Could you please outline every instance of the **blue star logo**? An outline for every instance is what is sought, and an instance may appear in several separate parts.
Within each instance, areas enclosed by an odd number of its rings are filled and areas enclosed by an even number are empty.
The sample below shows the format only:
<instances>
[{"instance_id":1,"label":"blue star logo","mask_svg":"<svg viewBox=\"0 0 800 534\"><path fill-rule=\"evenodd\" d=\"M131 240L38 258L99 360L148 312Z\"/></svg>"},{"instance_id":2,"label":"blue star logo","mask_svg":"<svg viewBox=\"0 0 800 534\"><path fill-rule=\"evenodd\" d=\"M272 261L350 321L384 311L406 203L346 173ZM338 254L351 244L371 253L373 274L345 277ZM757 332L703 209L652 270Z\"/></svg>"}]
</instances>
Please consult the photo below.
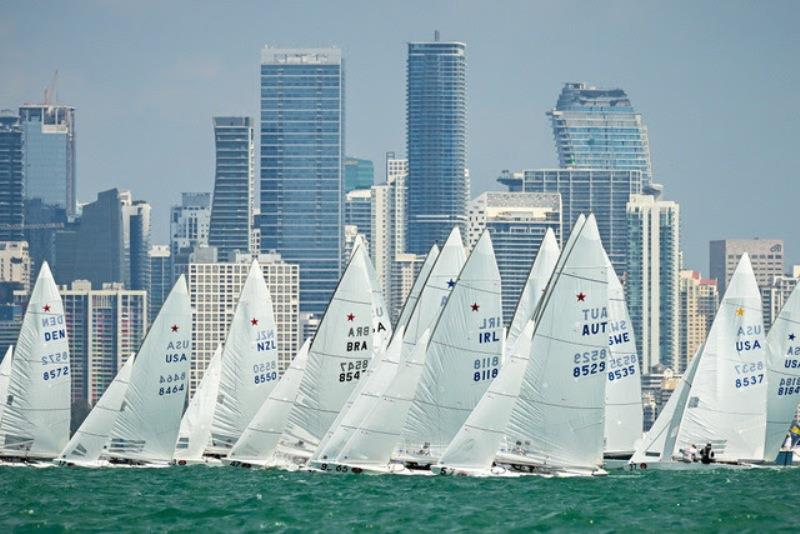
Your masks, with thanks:
<instances>
[{"instance_id":1,"label":"blue star logo","mask_svg":"<svg viewBox=\"0 0 800 534\"><path fill-rule=\"evenodd\" d=\"M453 288L456 284L456 283L452 278L447 282L448 288L451 288L449 289Z\"/></svg>"},{"instance_id":2,"label":"blue star logo","mask_svg":"<svg viewBox=\"0 0 800 534\"><path fill-rule=\"evenodd\" d=\"M794 335L796 334L791 333L790 335L789 333L789 337L788 335L790 341L794 341L796 336Z\"/></svg>"}]
</instances>

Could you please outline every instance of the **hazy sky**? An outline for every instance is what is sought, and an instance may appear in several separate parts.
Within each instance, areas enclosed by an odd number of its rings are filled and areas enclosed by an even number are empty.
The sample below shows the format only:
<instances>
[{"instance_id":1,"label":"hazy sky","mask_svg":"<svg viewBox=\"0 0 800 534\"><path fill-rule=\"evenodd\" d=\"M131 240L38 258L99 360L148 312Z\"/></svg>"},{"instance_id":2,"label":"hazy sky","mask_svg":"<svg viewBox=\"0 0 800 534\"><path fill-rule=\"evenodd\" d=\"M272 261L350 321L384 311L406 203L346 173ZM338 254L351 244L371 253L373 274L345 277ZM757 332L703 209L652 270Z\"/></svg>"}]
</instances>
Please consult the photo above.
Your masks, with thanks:
<instances>
[{"instance_id":1,"label":"hazy sky","mask_svg":"<svg viewBox=\"0 0 800 534\"><path fill-rule=\"evenodd\" d=\"M167 242L168 207L178 201L180 191L213 189L212 114L258 114L259 53L264 44L299 46L341 46L346 62L346 153L375 160L377 180L383 180L382 158L387 149L405 153L405 68L407 40L429 40L438 28L443 39L467 42L468 160L474 196L484 190L503 189L495 180L500 170L556 166L555 149L545 111L553 106L564 81L623 87L648 125L656 180L665 185L665 197L680 202L686 266L707 272L708 239L762 236L785 239L789 263L800 263L797 235L800 152L800 113L796 96L800 83L800 2L648 2L480 2L403 0L394 2L369 1L153 2L144 1L4 2L0 4L0 108L14 108L26 101L39 101L56 68L59 72L58 99L77 108L79 201L93 200L97 191L115 186L133 190L134 197L150 201L154 207L154 242Z\"/></svg>"}]
</instances>

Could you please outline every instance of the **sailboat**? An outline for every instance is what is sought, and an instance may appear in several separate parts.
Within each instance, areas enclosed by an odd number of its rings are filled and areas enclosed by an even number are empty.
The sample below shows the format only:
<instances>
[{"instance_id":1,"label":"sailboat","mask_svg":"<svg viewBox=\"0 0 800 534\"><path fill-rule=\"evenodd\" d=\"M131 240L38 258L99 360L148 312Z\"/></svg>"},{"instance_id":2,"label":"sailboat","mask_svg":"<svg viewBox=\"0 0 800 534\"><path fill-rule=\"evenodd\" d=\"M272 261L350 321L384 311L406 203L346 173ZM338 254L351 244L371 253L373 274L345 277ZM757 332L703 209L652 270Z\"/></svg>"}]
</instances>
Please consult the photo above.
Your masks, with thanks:
<instances>
[{"instance_id":1,"label":"sailboat","mask_svg":"<svg viewBox=\"0 0 800 534\"><path fill-rule=\"evenodd\" d=\"M254 259L242 289L224 346L221 359L221 374L211 432L211 443L205 454L218 457L225 456L239 438L258 409L278 382L279 375L278 364L277 335L272 303L268 288L258 261Z\"/></svg>"},{"instance_id":2,"label":"sailboat","mask_svg":"<svg viewBox=\"0 0 800 534\"><path fill-rule=\"evenodd\" d=\"M788 464L793 460L791 450L781 451L782 447L793 425L798 404L800 400L800 290L795 287L773 324L767 336L768 347L766 365L767 396L765 441L763 460L768 463ZM783 455L781 461L777 461L780 451Z\"/></svg>"},{"instance_id":3,"label":"sailboat","mask_svg":"<svg viewBox=\"0 0 800 534\"><path fill-rule=\"evenodd\" d=\"M135 357L133 353L122 366L111 383L106 389L91 411L62 452L56 462L61 465L92 467L98 467L109 464L106 460L101 460L101 456L108 450L109 438L111 430L117 417L121 410L129 382Z\"/></svg>"},{"instance_id":4,"label":"sailboat","mask_svg":"<svg viewBox=\"0 0 800 534\"><path fill-rule=\"evenodd\" d=\"M307 339L304 343L292 362L267 399L261 406L226 458L222 459L223 463L237 467L272 467L280 464L274 456L279 440L285 430L290 412L295 402L306 368L311 340Z\"/></svg>"},{"instance_id":5,"label":"sailboat","mask_svg":"<svg viewBox=\"0 0 800 534\"><path fill-rule=\"evenodd\" d=\"M30 298L13 354L4 408L0 422L0 461L13 461L32 462L54 459L60 454L69 439L71 392L70 356L62 301L48 264L43 262Z\"/></svg>"},{"instance_id":6,"label":"sailboat","mask_svg":"<svg viewBox=\"0 0 800 534\"><path fill-rule=\"evenodd\" d=\"M5 407L5 400L7 396L8 389L10 378L11 367L13 356L13 345L9 345L3 359L0 362L0 421L2 421L3 412Z\"/></svg>"},{"instance_id":7,"label":"sailboat","mask_svg":"<svg viewBox=\"0 0 800 534\"><path fill-rule=\"evenodd\" d=\"M512 471L563 476L603 474L602 468L606 375L609 357L608 342L608 275L604 252L594 216L577 221L560 257L538 313L534 315L535 326L530 359L526 367L518 398L513 407L506 432L507 447L498 453L496 463Z\"/></svg>"},{"instance_id":8,"label":"sailboat","mask_svg":"<svg viewBox=\"0 0 800 534\"><path fill-rule=\"evenodd\" d=\"M500 279L489 232L484 231L468 258L432 331L425 358L425 364L410 407L396 455L397 459L412 467L427 467L436 462L499 372L502 364L503 328Z\"/></svg>"},{"instance_id":9,"label":"sailboat","mask_svg":"<svg viewBox=\"0 0 800 534\"><path fill-rule=\"evenodd\" d=\"M379 370L357 394L346 413L337 418L328 437L310 461L310 467L324 471L341 473L354 472L396 472L404 470L401 464L390 464L390 457L400 435L423 365L431 326L437 319L448 299L466 259L459 229L455 226L425 278L422 270L414 286L422 286L416 299L409 298Z\"/></svg>"},{"instance_id":10,"label":"sailboat","mask_svg":"<svg viewBox=\"0 0 800 534\"><path fill-rule=\"evenodd\" d=\"M222 344L219 344L216 349L210 361L181 421L174 457L175 463L181 465L200 463L208 463L210 459L203 456L206 448L210 442L213 418L220 384L221 370Z\"/></svg>"},{"instance_id":11,"label":"sailboat","mask_svg":"<svg viewBox=\"0 0 800 534\"><path fill-rule=\"evenodd\" d=\"M304 464L316 449L359 381L372 363L373 354L388 341L392 329L387 317L379 288L374 283L377 278L363 242L358 242L354 249L347 267L335 291L311 344L305 371L283 435L279 443L278 458L282 465L289 468Z\"/></svg>"},{"instance_id":12,"label":"sailboat","mask_svg":"<svg viewBox=\"0 0 800 534\"><path fill-rule=\"evenodd\" d=\"M631 465L653 469L687 469L749 464L763 459L766 422L766 342L763 331L761 297L748 255L744 254L733 274L704 344L687 371L689 390L672 405L668 404L631 459ZM693 444L699 449L709 444L714 455L715 464L687 461L685 453ZM656 436L668 430L665 440L649 436Z\"/></svg>"},{"instance_id":13,"label":"sailboat","mask_svg":"<svg viewBox=\"0 0 800 534\"><path fill-rule=\"evenodd\" d=\"M607 467L616 462L623 462L617 467L623 467L632 455L637 441L641 439L643 428L643 415L640 366L634 334L626 303L622 285L607 255L606 262L608 273L608 317L609 357L606 374L608 378L606 386L605 405L604 459Z\"/></svg>"},{"instance_id":14,"label":"sailboat","mask_svg":"<svg viewBox=\"0 0 800 534\"><path fill-rule=\"evenodd\" d=\"M185 279L182 275L173 287L140 347L135 358L128 387L119 413L112 428L108 450L104 456L114 465L165 466L172 461L187 393L192 347L192 313Z\"/></svg>"}]
</instances>

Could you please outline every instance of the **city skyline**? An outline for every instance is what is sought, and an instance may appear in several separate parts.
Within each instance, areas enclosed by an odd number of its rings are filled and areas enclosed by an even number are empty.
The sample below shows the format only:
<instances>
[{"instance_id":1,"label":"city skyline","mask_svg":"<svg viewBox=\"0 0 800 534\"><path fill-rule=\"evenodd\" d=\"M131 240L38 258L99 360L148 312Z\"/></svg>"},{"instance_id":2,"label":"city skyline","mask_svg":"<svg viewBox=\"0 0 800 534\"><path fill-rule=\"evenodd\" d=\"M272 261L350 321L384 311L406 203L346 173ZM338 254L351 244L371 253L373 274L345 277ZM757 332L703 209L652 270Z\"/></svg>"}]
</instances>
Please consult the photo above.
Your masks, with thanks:
<instances>
[{"instance_id":1,"label":"city skyline","mask_svg":"<svg viewBox=\"0 0 800 534\"><path fill-rule=\"evenodd\" d=\"M624 88L637 112L642 114L649 130L655 181L664 185L664 198L681 203L685 266L707 273L707 249L710 239L763 237L787 240L787 266L800 261L800 253L788 236L793 206L792 197L778 192L789 187L800 161L793 151L790 134L798 118L779 107L799 80L796 70L786 69L798 39L789 22L796 4L701 6L688 4L657 6L617 3L599 13L587 13L579 3L556 6L520 4L493 11L473 3L441 2L425 6L426 19L419 23L408 6L379 9L356 3L318 6L313 10L294 5L241 3L232 13L214 6L196 13L171 4L156 19L146 8L117 3L51 7L39 26L22 33L20 23L37 6L17 5L0 21L0 67L11 74L0 89L0 107L14 109L29 102L36 102L58 68L57 103L76 107L78 200L90 202L98 191L118 186L153 205L153 243L166 243L169 207L177 202L181 191L212 191L214 174L212 116L222 114L258 115L258 53L265 44L284 46L340 46L347 62L346 154L380 163L388 149L405 155L405 54L408 41L430 40L437 28L443 39L467 43L467 160L472 186L470 200L483 191L502 190L494 180L500 170L555 167L558 161L546 112L554 107L563 83L584 81L598 87ZM247 22L235 31L209 36L202 24L233 19ZM766 173L776 181L772 190L754 200L751 184ZM82 37L70 40L57 24L67 16L75 22L67 30ZM355 8L358 16L339 26L326 24ZM571 38L557 47L548 44L569 28ZM140 35L135 29L143 24L152 29ZM108 46L95 50L95 41Z\"/></svg>"}]
</instances>

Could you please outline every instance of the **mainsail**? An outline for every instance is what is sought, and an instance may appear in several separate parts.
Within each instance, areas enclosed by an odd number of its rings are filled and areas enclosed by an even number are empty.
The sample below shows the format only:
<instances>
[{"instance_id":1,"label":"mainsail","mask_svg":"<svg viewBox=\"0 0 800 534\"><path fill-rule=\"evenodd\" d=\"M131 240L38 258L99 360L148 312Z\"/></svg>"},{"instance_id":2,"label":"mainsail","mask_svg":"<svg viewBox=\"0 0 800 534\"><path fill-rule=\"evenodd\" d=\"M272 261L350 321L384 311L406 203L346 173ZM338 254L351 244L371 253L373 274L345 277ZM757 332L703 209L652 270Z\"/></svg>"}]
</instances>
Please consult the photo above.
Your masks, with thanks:
<instances>
[{"instance_id":1,"label":"mainsail","mask_svg":"<svg viewBox=\"0 0 800 534\"><path fill-rule=\"evenodd\" d=\"M210 442L213 418L220 384L221 370L222 345L218 345L210 361L181 421L174 457L177 461L201 460L206 449Z\"/></svg>"},{"instance_id":2,"label":"mainsail","mask_svg":"<svg viewBox=\"0 0 800 534\"><path fill-rule=\"evenodd\" d=\"M65 463L85 464L89 465L97 463L102 454L107 451L111 430L122 406L130 378L134 360L132 355L124 364L69 442L60 457Z\"/></svg>"},{"instance_id":3,"label":"mainsail","mask_svg":"<svg viewBox=\"0 0 800 534\"><path fill-rule=\"evenodd\" d=\"M192 313L185 279L182 275L173 287L139 349L136 356L122 409L116 420L111 433L109 456L114 459L141 462L169 462L173 456L186 396L192 349Z\"/></svg>"},{"instance_id":4,"label":"mainsail","mask_svg":"<svg viewBox=\"0 0 800 534\"><path fill-rule=\"evenodd\" d=\"M609 281L608 292L608 315L609 359L607 363L607 378L605 404L605 454L609 456L629 456L634 450L635 443L641 438L643 428L643 416L640 369L634 334L627 308L622 285L610 261L606 255Z\"/></svg>"},{"instance_id":5,"label":"mainsail","mask_svg":"<svg viewBox=\"0 0 800 534\"><path fill-rule=\"evenodd\" d=\"M11 367L13 356L13 345L10 345L7 350L3 359L0 363L0 421L2 421L3 411L4 411L10 378Z\"/></svg>"},{"instance_id":6,"label":"mainsail","mask_svg":"<svg viewBox=\"0 0 800 534\"><path fill-rule=\"evenodd\" d=\"M606 380L609 356L608 345L608 275L604 252L594 217L590 215L583 224L579 219L565 247L542 303L541 313L537 315L530 360L527 366L519 396L511 415L506 438L509 449L498 454L498 462L539 466L555 469L592 472L602 464Z\"/></svg>"},{"instance_id":7,"label":"mainsail","mask_svg":"<svg viewBox=\"0 0 800 534\"><path fill-rule=\"evenodd\" d=\"M52 459L59 455L69 440L69 433L71 398L71 365L62 300L48 265L44 261L31 295L14 351L4 409L0 423L0 456L6 456L39 459Z\"/></svg>"},{"instance_id":8,"label":"mainsail","mask_svg":"<svg viewBox=\"0 0 800 534\"><path fill-rule=\"evenodd\" d=\"M470 254L437 322L429 342L425 366L405 424L399 453L410 461L430 463L437 460L476 405L500 369L502 356L503 328L500 278L489 233L485 231Z\"/></svg>"},{"instance_id":9,"label":"mainsail","mask_svg":"<svg viewBox=\"0 0 800 534\"><path fill-rule=\"evenodd\" d=\"M207 452L224 455L237 441L257 410L261 406L277 383L279 377L276 327L271 297L259 263L254 259L240 294L222 354L222 370L212 426L211 445Z\"/></svg>"},{"instance_id":10,"label":"mainsail","mask_svg":"<svg viewBox=\"0 0 800 534\"><path fill-rule=\"evenodd\" d=\"M408 322L412 313L416 308L416 304L434 265L437 261L440 251L439 247L434 243L427 255L404 304L398 320L395 326L395 330L405 326Z\"/></svg>"},{"instance_id":11,"label":"mainsail","mask_svg":"<svg viewBox=\"0 0 800 534\"><path fill-rule=\"evenodd\" d=\"M717 461L736 462L740 460L762 459L764 451L764 433L766 425L766 388L765 339L762 318L761 297L748 255L744 253L729 283L700 355L700 361L680 427L677 442L678 449L694 444L700 447L707 443L712 443Z\"/></svg>"},{"instance_id":12,"label":"mainsail","mask_svg":"<svg viewBox=\"0 0 800 534\"><path fill-rule=\"evenodd\" d=\"M280 380L267 399L261 406L241 436L228 455L228 459L248 463L254 463L266 465L272 462L274 453L280 438L285 429L290 412L295 402L306 367L311 339L305 342Z\"/></svg>"},{"instance_id":13,"label":"mainsail","mask_svg":"<svg viewBox=\"0 0 800 534\"><path fill-rule=\"evenodd\" d=\"M764 461L774 461L783 442L791 427L800 398L800 291L796 286L772 325L767 337L768 350L767 363L767 416L764 455Z\"/></svg>"}]
</instances>

